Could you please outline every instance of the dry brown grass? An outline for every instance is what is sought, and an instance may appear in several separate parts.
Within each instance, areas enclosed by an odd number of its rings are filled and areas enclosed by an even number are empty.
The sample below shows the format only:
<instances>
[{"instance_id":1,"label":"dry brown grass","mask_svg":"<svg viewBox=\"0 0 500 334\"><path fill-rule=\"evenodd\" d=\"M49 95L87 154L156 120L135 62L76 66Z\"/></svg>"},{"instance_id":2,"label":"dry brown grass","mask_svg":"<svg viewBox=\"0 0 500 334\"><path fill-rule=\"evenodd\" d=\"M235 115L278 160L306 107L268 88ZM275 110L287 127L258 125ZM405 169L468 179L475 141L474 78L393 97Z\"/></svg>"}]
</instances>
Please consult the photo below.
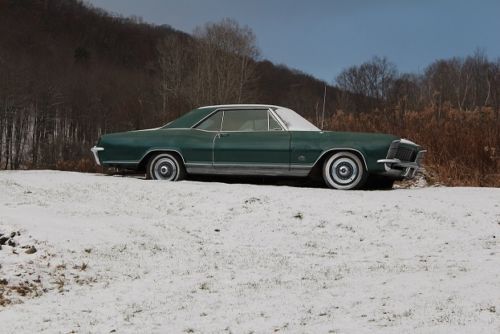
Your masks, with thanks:
<instances>
[{"instance_id":1,"label":"dry brown grass","mask_svg":"<svg viewBox=\"0 0 500 334\"><path fill-rule=\"evenodd\" d=\"M68 171L74 171L94 173L97 172L104 172L104 168L97 166L94 160L90 158L83 158L78 160L68 160L66 161L60 160L56 162L55 169L59 170Z\"/></svg>"},{"instance_id":2,"label":"dry brown grass","mask_svg":"<svg viewBox=\"0 0 500 334\"><path fill-rule=\"evenodd\" d=\"M404 114L397 112L380 112L364 113L356 115L339 112L328 121L328 129L343 131L357 131L390 133L404 137L416 142L428 150L424 163L426 169L438 177L438 181L444 184L454 186L487 186L500 187L500 124L492 110L486 109L479 111L459 111L449 108L438 113L430 109L418 112L408 112Z\"/></svg>"}]
</instances>

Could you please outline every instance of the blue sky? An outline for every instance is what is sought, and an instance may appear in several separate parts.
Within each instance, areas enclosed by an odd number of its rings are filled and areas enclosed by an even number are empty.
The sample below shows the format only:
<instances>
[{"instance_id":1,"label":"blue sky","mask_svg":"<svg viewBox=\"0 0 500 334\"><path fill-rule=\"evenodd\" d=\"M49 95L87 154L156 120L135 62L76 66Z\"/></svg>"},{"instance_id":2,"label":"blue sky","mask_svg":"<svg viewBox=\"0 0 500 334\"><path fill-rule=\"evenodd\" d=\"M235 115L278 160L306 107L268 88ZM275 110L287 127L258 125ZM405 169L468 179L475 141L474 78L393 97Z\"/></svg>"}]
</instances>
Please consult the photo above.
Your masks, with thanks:
<instances>
[{"instance_id":1,"label":"blue sky","mask_svg":"<svg viewBox=\"0 0 500 334\"><path fill-rule=\"evenodd\" d=\"M249 26L256 34L263 58L295 68L331 83L342 69L368 60L373 56L387 56L403 72L419 72L435 59L472 54L478 47L493 59L500 57L500 0L341 0L311 0L307 1L259 0L86 0L93 5L124 16L136 15L142 17L144 21L157 24L167 24L177 29L190 33L196 26L228 17L236 19L240 24Z\"/></svg>"}]
</instances>

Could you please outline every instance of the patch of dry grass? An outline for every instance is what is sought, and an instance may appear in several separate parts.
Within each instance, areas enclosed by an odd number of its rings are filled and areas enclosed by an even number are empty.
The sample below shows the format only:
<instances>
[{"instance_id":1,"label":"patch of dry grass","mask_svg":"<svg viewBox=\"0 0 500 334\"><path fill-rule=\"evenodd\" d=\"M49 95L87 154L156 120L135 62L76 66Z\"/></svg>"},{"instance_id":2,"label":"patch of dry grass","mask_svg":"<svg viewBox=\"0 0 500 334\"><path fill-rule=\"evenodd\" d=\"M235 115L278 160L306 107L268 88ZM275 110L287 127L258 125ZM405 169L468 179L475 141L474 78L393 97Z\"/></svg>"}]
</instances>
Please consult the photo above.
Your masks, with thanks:
<instances>
[{"instance_id":1,"label":"patch of dry grass","mask_svg":"<svg viewBox=\"0 0 500 334\"><path fill-rule=\"evenodd\" d=\"M393 112L378 112L355 114L336 113L328 122L328 128L332 130L392 133L411 140L421 145L428 151L424 160L425 167L429 175L433 175L433 181L452 186L483 186L500 187L500 123L492 110L486 108L474 111L459 111L449 108L438 113L434 110L428 109L418 112L407 112L403 114L397 111Z\"/></svg>"}]
</instances>

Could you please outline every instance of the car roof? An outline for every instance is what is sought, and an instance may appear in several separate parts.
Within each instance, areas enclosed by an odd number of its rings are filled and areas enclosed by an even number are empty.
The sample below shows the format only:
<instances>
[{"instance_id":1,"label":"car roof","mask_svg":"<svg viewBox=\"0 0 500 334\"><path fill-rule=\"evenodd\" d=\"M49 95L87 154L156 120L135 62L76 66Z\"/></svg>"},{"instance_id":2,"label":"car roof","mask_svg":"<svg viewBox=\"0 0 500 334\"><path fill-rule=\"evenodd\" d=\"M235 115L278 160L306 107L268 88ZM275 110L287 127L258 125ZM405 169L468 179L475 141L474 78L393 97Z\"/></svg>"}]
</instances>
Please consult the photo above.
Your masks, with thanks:
<instances>
[{"instance_id":1,"label":"car roof","mask_svg":"<svg viewBox=\"0 0 500 334\"><path fill-rule=\"evenodd\" d=\"M296 131L321 131L311 123L291 109L274 105L260 104L227 104L225 105L218 105L199 107L185 114L162 127L164 129L182 129L194 127L199 122L208 116L214 111L220 109L222 110L227 109L237 109L247 110L252 108L267 109L271 107L284 124L287 130Z\"/></svg>"},{"instance_id":2,"label":"car roof","mask_svg":"<svg viewBox=\"0 0 500 334\"><path fill-rule=\"evenodd\" d=\"M216 105L199 107L198 109L209 109L228 108L283 108L283 107L275 105L259 104L227 104L223 105Z\"/></svg>"},{"instance_id":3,"label":"car roof","mask_svg":"<svg viewBox=\"0 0 500 334\"><path fill-rule=\"evenodd\" d=\"M163 129L172 128L190 128L209 115L215 110L220 109L229 109L233 108L236 109L265 108L275 108L277 109L281 107L271 105L255 104L228 104L224 105L219 105L199 107L183 115L162 127Z\"/></svg>"}]
</instances>

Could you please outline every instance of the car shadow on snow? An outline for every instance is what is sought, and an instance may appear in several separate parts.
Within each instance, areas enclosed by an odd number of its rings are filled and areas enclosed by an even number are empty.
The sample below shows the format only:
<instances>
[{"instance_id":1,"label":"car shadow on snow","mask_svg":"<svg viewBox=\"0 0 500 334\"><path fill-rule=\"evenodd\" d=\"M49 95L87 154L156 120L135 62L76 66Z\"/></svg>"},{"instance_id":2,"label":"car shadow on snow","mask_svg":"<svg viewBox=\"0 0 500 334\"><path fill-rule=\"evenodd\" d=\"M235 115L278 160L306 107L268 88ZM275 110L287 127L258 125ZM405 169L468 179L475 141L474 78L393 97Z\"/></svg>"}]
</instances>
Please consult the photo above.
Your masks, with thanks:
<instances>
[{"instance_id":1,"label":"car shadow on snow","mask_svg":"<svg viewBox=\"0 0 500 334\"><path fill-rule=\"evenodd\" d=\"M322 188L327 189L326 185L322 179L317 177L306 177L302 178L298 177L268 176L239 176L217 175L188 175L186 178L187 181L210 182L218 183L235 184L264 185L300 187L307 188ZM125 172L121 172L113 173L112 176L118 176L127 177L146 180L146 175L134 172ZM369 181L365 187L360 190L390 190L390 189L382 187L378 184Z\"/></svg>"},{"instance_id":2,"label":"car shadow on snow","mask_svg":"<svg viewBox=\"0 0 500 334\"><path fill-rule=\"evenodd\" d=\"M239 176L217 175L187 175L185 180L189 181L210 182L234 184L268 185L302 187L317 188L326 188L325 184L322 180L318 180L309 178L299 178L275 176L276 177L254 176ZM109 174L107 175L117 177L117 176L133 178L146 180L145 174L133 172L122 171Z\"/></svg>"}]
</instances>

